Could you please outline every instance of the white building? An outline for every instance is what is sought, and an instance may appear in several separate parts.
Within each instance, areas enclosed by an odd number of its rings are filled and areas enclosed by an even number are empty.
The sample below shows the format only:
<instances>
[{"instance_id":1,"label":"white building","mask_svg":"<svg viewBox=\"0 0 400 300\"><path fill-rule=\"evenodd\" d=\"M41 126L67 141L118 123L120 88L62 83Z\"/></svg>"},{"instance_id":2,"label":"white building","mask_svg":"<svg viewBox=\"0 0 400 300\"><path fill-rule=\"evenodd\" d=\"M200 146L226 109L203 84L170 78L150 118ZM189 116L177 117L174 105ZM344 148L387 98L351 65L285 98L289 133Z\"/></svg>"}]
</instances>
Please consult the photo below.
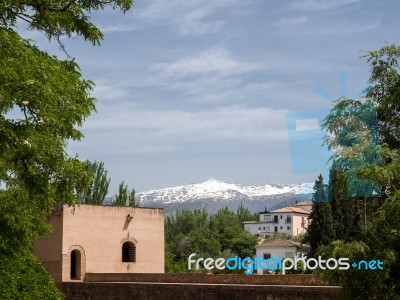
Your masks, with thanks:
<instances>
[{"instance_id":1,"label":"white building","mask_svg":"<svg viewBox=\"0 0 400 300\"><path fill-rule=\"evenodd\" d=\"M302 256L301 248L300 244L293 241L285 240L272 240L256 246L256 257L260 257L264 260L268 259L273 258L277 261L281 258L283 259L289 257ZM270 271L269 269L263 270L258 265L257 270L257 274L262 274L266 273ZM274 262L271 260L269 265L273 269Z\"/></svg>"},{"instance_id":2,"label":"white building","mask_svg":"<svg viewBox=\"0 0 400 300\"><path fill-rule=\"evenodd\" d=\"M311 211L312 202L302 202L295 205L271 211L267 210L259 213L259 221L249 221L243 222L245 229L251 233L262 237L271 236L275 233L283 233L292 236L296 236L300 234L305 233L308 227L308 217Z\"/></svg>"}]
</instances>

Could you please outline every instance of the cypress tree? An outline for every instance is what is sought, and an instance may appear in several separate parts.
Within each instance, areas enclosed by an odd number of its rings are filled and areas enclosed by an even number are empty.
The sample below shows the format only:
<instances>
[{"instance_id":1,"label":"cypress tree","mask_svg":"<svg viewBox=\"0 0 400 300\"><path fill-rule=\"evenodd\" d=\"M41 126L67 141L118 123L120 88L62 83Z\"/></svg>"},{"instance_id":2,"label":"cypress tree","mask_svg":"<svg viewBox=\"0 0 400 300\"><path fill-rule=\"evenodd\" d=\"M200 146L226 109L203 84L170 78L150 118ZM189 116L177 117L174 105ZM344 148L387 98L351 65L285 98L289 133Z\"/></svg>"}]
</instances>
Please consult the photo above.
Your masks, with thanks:
<instances>
[{"instance_id":1,"label":"cypress tree","mask_svg":"<svg viewBox=\"0 0 400 300\"><path fill-rule=\"evenodd\" d=\"M314 184L314 191L313 198L312 211L309 217L311 223L307 230L307 234L304 240L309 243L310 246L309 257L314 257L318 247L321 245L326 245L333 241L335 237L334 226L333 228L332 211L331 206L329 202L328 195L328 189L327 185L323 183L323 178L320 174Z\"/></svg>"},{"instance_id":2,"label":"cypress tree","mask_svg":"<svg viewBox=\"0 0 400 300\"><path fill-rule=\"evenodd\" d=\"M329 189L331 202L333 224L336 239L347 241L352 241L359 231L360 233L361 211L361 202L356 198L347 197L346 171L338 170L331 170L330 175Z\"/></svg>"}]
</instances>

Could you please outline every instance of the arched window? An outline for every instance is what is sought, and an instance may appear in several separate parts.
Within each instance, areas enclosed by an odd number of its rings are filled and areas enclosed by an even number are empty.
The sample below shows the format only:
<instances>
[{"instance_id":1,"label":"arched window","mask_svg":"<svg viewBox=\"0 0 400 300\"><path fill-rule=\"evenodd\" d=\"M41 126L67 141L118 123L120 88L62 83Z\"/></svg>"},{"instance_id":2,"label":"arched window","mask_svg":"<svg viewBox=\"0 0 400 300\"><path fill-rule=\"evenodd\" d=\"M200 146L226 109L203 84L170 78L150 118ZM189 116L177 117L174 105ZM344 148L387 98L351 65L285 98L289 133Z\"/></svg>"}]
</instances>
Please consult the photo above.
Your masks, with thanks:
<instances>
[{"instance_id":1,"label":"arched window","mask_svg":"<svg viewBox=\"0 0 400 300\"><path fill-rule=\"evenodd\" d=\"M136 247L134 243L130 242L124 242L122 246L122 262L135 262L136 260Z\"/></svg>"},{"instance_id":2,"label":"arched window","mask_svg":"<svg viewBox=\"0 0 400 300\"><path fill-rule=\"evenodd\" d=\"M75 249L76 250L71 251L70 268L70 279L75 280L80 280L81 274L81 255L80 251Z\"/></svg>"}]
</instances>

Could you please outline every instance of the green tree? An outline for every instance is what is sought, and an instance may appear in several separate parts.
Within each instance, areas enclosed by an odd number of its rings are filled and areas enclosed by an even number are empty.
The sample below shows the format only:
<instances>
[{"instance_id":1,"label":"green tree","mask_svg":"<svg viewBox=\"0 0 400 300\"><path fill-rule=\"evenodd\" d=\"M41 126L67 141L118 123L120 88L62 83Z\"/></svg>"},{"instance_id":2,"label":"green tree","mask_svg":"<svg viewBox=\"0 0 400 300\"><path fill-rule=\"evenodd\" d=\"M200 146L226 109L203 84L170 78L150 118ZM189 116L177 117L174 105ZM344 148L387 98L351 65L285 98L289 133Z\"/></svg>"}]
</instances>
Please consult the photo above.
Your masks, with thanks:
<instances>
[{"instance_id":1,"label":"green tree","mask_svg":"<svg viewBox=\"0 0 400 300\"><path fill-rule=\"evenodd\" d=\"M309 219L311 222L307 230L307 234L305 240L310 246L309 257L315 257L316 252L317 248L321 245L326 245L333 241L335 236L332 217L332 212L330 204L328 201L328 188L326 184L324 184L322 175L319 175L317 180L315 181L314 188L312 210L311 214L309 215Z\"/></svg>"},{"instance_id":2,"label":"green tree","mask_svg":"<svg viewBox=\"0 0 400 300\"><path fill-rule=\"evenodd\" d=\"M15 30L18 21L26 21L30 28L43 32L49 39L55 39L59 42L62 37L80 36L96 45L103 38L100 30L90 22L88 15L92 10L99 10L109 6L126 10L132 5L132 0L98 1L82 1L72 0L67 2L46 0L40 1L7 0L0 3L0 185L0 253L7 253L26 258L27 265L17 262L9 272L2 270L1 283L11 283L0 287L3 299L26 299L25 289L32 289L31 299L57 299L61 297L55 290L52 296L48 290L55 289L35 269L39 264L25 253L30 253L33 239L50 231L46 221L46 216L57 203L77 204L79 195L91 181L84 162L68 155L66 150L68 141L79 141L83 136L79 129L83 122L95 109L94 98L89 96L94 84L82 78L78 64L73 59L61 60L39 49L32 41L21 38ZM25 286L23 280L29 277L29 284ZM44 291L40 296L36 291L40 288ZM38 276L31 276L34 272Z\"/></svg>"},{"instance_id":3,"label":"green tree","mask_svg":"<svg viewBox=\"0 0 400 300\"><path fill-rule=\"evenodd\" d=\"M244 203L241 202L237 209L236 214L237 218L238 218L240 223L243 224L243 222L248 221L258 221L259 216L258 213L251 213L249 209L242 204Z\"/></svg>"},{"instance_id":4,"label":"green tree","mask_svg":"<svg viewBox=\"0 0 400 300\"><path fill-rule=\"evenodd\" d=\"M83 136L77 128L94 108L94 100L88 94L92 87L92 83L82 79L75 61L60 61L44 53L9 29L0 28L0 67L2 74L0 78L0 153L0 180L6 188L0 191L0 195L4 200L4 209L0 215L0 222L11 231L16 227L21 225L21 230L28 230L24 236L30 237L19 242L30 244L41 231L31 230L45 223L45 214L51 210L56 203L62 202L71 204L76 203L77 193L87 185L89 177L85 169L85 165L76 158L66 155L66 145L68 140L78 140ZM12 196L15 192L21 196L18 201L29 203L24 211L24 205L14 211ZM32 226L18 222L25 213L37 217ZM15 239L21 238L14 234Z\"/></svg>"},{"instance_id":5,"label":"green tree","mask_svg":"<svg viewBox=\"0 0 400 300\"><path fill-rule=\"evenodd\" d=\"M377 116L379 124L379 130L381 142L387 145L391 149L399 149L400 145L400 117L399 119L400 105L399 99L400 93L400 69L398 59L400 56L400 47L392 43L374 51L368 51L365 55L371 67L371 74L369 80L370 87L365 96L377 105Z\"/></svg>"},{"instance_id":6,"label":"green tree","mask_svg":"<svg viewBox=\"0 0 400 300\"><path fill-rule=\"evenodd\" d=\"M318 252L321 256L332 257L348 257L352 261L378 259L383 262L383 270L336 270L323 272L329 282L343 286L343 299L400 299L400 264L398 259L400 255L400 229L399 225L400 199L400 163L399 150L400 132L398 116L400 112L399 98L400 92L400 76L398 60L400 56L400 46L390 45L367 53L368 61L371 66L370 88L366 91L366 103L375 106L377 113L377 130L373 129L369 131L369 138L365 139L365 130L361 129L358 134L353 135L354 141L345 126L354 126L354 116L348 115L343 115L342 124L338 122L331 122L334 130L333 141L342 135L341 148L334 162L338 163L343 169L334 178L337 189L333 191L333 200L353 196L359 207L354 209L354 204L348 203L358 214L364 216L363 229L358 231L352 239L336 241L329 245L321 246ZM379 182L381 192L368 198L357 199L358 188L363 189L363 182L353 180L356 177ZM357 116L362 119L367 107L363 104L353 100L346 99L337 103L327 120L337 112L350 111L357 106L363 108ZM382 158L379 164L369 164L370 158L375 156L377 147ZM344 200L340 205L340 211L345 205ZM362 145L361 152L357 148L357 144ZM350 184L354 184L349 189L345 186ZM370 128L370 124L366 123L366 127ZM376 187L369 185L367 189ZM381 144L376 143L377 138ZM337 167L334 172L339 172Z\"/></svg>"},{"instance_id":7,"label":"green tree","mask_svg":"<svg viewBox=\"0 0 400 300\"><path fill-rule=\"evenodd\" d=\"M29 250L17 251L19 252L12 251L0 252L0 289L1 299L10 300L53 299L63 299L62 292L58 291L51 277L45 270L38 259Z\"/></svg>"},{"instance_id":8,"label":"green tree","mask_svg":"<svg viewBox=\"0 0 400 300\"><path fill-rule=\"evenodd\" d=\"M256 242L257 242L257 236L252 235L243 228L243 224L241 223L236 215L226 207L219 210L216 214L211 217L210 224L212 230L221 244L222 251L230 249L236 254L241 257L251 257L254 255Z\"/></svg>"},{"instance_id":9,"label":"green tree","mask_svg":"<svg viewBox=\"0 0 400 300\"><path fill-rule=\"evenodd\" d=\"M235 213L226 208L218 211L217 214L210 216L205 209L190 211L186 210L182 211L177 211L175 215L167 216L165 223L166 267L166 272L188 272L187 259L190 254L195 253L198 258L201 257L206 258L211 257L215 258L222 257L227 258L237 255L241 257L253 256L257 238L246 231L241 223ZM221 272L217 270L212 270L216 272ZM225 273L229 271L225 269Z\"/></svg>"},{"instance_id":10,"label":"green tree","mask_svg":"<svg viewBox=\"0 0 400 300\"><path fill-rule=\"evenodd\" d=\"M200 256L205 257L213 257L219 253L221 249L221 245L211 231L210 226L210 217L205 209L201 210L196 210L192 211L187 210L181 211L177 211L175 215L171 216L167 216L165 229L166 233L166 244L170 245L169 249L173 253L176 263L185 262L183 271L187 270L187 257L192 253L196 253Z\"/></svg>"},{"instance_id":11,"label":"green tree","mask_svg":"<svg viewBox=\"0 0 400 300\"><path fill-rule=\"evenodd\" d=\"M80 1L76 0L66 1L55 1L47 0L39 1L17 0L5 0L0 5L0 26L7 28L15 28L18 21L23 21L28 23L29 28L43 32L50 39L54 39L61 43L60 39L64 37L80 36L94 44L99 44L103 37L102 33L90 20L88 14L93 11L102 10L109 6L115 9L121 9L124 13L132 7L133 0L100 0L92 1L88 0Z\"/></svg>"},{"instance_id":12,"label":"green tree","mask_svg":"<svg viewBox=\"0 0 400 300\"><path fill-rule=\"evenodd\" d=\"M137 207L139 206L136 200L136 192L134 188L133 187L129 195L128 196L128 206L133 207Z\"/></svg>"},{"instance_id":13,"label":"green tree","mask_svg":"<svg viewBox=\"0 0 400 300\"><path fill-rule=\"evenodd\" d=\"M124 181L122 181L119 185L118 195L117 193L115 196L112 204L115 206L127 206L128 196L128 189L127 185L124 184Z\"/></svg>"},{"instance_id":14,"label":"green tree","mask_svg":"<svg viewBox=\"0 0 400 300\"><path fill-rule=\"evenodd\" d=\"M135 190L133 189L130 191L128 191L128 186L126 186L123 180L119 185L118 195L117 193L115 196L112 205L117 206L125 206L138 207L138 205L135 198Z\"/></svg>"},{"instance_id":15,"label":"green tree","mask_svg":"<svg viewBox=\"0 0 400 300\"><path fill-rule=\"evenodd\" d=\"M375 260L379 259L383 264L383 271L378 268L374 270L367 270L364 265L360 265L360 269L354 268L350 265L348 270L338 270L340 269L320 271L328 282L342 286L342 299L354 300L369 299L399 299L399 295L395 292L396 286L398 289L398 282L390 281L390 268L387 267L395 261L395 254L390 250L386 250L377 244L370 244L363 241L358 241L346 242L338 240L329 245L323 245L318 249L317 254L326 258L348 258L349 264L357 263L362 260L367 261Z\"/></svg>"},{"instance_id":16,"label":"green tree","mask_svg":"<svg viewBox=\"0 0 400 300\"><path fill-rule=\"evenodd\" d=\"M230 249L233 243L233 240L238 236L242 229L243 225L239 223L239 221L236 215L226 207L221 209L215 214L211 218L210 223L212 230L217 236L221 244L223 250Z\"/></svg>"},{"instance_id":17,"label":"green tree","mask_svg":"<svg viewBox=\"0 0 400 300\"><path fill-rule=\"evenodd\" d=\"M353 240L362 230L366 230L368 218L372 211L373 201L367 201L367 198L372 199L380 194L380 187L374 179L367 177L365 172L382 163L379 130L376 111L376 106L370 98L363 102L358 100L339 98L335 106L324 120L323 127L328 130L329 134L326 141L330 149L335 150L332 160L332 166L330 172L330 195L336 238L348 241Z\"/></svg>"},{"instance_id":18,"label":"green tree","mask_svg":"<svg viewBox=\"0 0 400 300\"><path fill-rule=\"evenodd\" d=\"M79 202L85 204L89 204L102 205L107 195L111 179L107 177L107 171L104 167L104 163L95 161L96 162L91 162L87 160L86 162L88 171L92 176L90 184L79 196Z\"/></svg>"},{"instance_id":19,"label":"green tree","mask_svg":"<svg viewBox=\"0 0 400 300\"><path fill-rule=\"evenodd\" d=\"M348 197L347 191L348 187L347 182L347 171L331 170L330 175L329 189L331 194L329 197L331 200L330 204L332 213L332 218L335 238L346 241L354 240L361 231L361 215L362 213L360 205L361 203L359 199L354 197Z\"/></svg>"}]
</instances>

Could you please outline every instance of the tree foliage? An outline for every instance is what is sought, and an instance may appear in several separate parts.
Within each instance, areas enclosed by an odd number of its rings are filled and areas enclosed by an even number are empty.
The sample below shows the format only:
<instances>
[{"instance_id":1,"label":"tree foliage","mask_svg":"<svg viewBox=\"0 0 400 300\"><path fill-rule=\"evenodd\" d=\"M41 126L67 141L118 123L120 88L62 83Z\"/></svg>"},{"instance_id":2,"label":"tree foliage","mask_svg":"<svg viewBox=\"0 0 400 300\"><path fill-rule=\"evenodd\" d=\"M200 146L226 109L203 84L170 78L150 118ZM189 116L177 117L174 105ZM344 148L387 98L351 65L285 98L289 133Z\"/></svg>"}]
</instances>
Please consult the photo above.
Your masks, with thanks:
<instances>
[{"instance_id":1,"label":"tree foliage","mask_svg":"<svg viewBox=\"0 0 400 300\"><path fill-rule=\"evenodd\" d=\"M17 21L21 20L27 22L30 29L32 29L44 32L49 39L55 39L59 41L62 37L66 37L70 38L76 35L80 36L94 44L99 44L103 37L101 32L90 20L88 13L98 10L102 10L107 7L117 8L125 12L131 8L133 0L95 0L97 1L85 0L51 1L51 0L38 1L16 0L5 0L0 3L0 26L7 27L16 27Z\"/></svg>"},{"instance_id":2,"label":"tree foliage","mask_svg":"<svg viewBox=\"0 0 400 300\"><path fill-rule=\"evenodd\" d=\"M206 209L190 211L186 210L182 211L177 211L175 215L167 216L165 226L166 262L166 268L167 272L188 272L187 259L190 254L196 253L197 257L201 257L205 258L210 257L215 258L219 257L228 258L237 255L241 257L253 257L257 238L246 231L240 219L243 210L248 211L242 204L236 214L227 208L220 209L215 215L209 215Z\"/></svg>"},{"instance_id":3,"label":"tree foliage","mask_svg":"<svg viewBox=\"0 0 400 300\"><path fill-rule=\"evenodd\" d=\"M327 270L323 272L328 281L343 286L343 298L348 299L400 299L400 229L399 225L400 211L400 161L399 157L400 137L399 119L400 113L400 73L398 61L400 54L400 47L392 44L366 54L371 67L370 87L365 94L366 101L362 103L351 99L340 99L324 123L331 130L331 146L340 148L333 160L333 167L331 171L332 211L337 241L319 248L318 254L327 257L348 257L352 261L379 259L383 262L383 270ZM364 117L370 115L367 110L372 107L376 112L376 127L368 121L373 119ZM352 134L355 130L354 115L364 123L365 127L359 126L357 134ZM370 195L360 197L357 193L363 189ZM338 112L342 113L340 122L335 122L335 116ZM381 158L379 163L373 163L378 154ZM379 192L370 194L371 190L375 191L379 186ZM371 181L380 185L370 185ZM369 130L368 137L364 133ZM353 109L361 108L360 112Z\"/></svg>"},{"instance_id":4,"label":"tree foliage","mask_svg":"<svg viewBox=\"0 0 400 300\"><path fill-rule=\"evenodd\" d=\"M0 252L0 291L1 299L8 300L20 300L43 299L49 299L60 300L65 298L60 291L58 291L52 279L36 257L29 251L24 250L16 252L14 251Z\"/></svg>"},{"instance_id":5,"label":"tree foliage","mask_svg":"<svg viewBox=\"0 0 400 300\"><path fill-rule=\"evenodd\" d=\"M329 282L342 286L342 298L350 300L373 299L399 299L399 295L395 291L396 285L398 289L398 283L392 284L388 283L393 282L390 278L390 269L387 267L394 262L395 256L394 252L385 250L381 245L359 240L348 242L338 240L329 245L322 245L318 250L317 254L327 258L349 258L349 263L352 264L363 260L367 261L379 259L383 264L383 270L378 269L372 270L365 269L365 265L360 265L360 269L350 266L349 270L341 270L337 269L322 272Z\"/></svg>"},{"instance_id":6,"label":"tree foliage","mask_svg":"<svg viewBox=\"0 0 400 300\"><path fill-rule=\"evenodd\" d=\"M244 206L242 202L241 202L237 209L236 214L237 218L238 216L239 221L241 224L246 221L258 221L259 219L259 214L257 213L251 213L251 212L248 208Z\"/></svg>"},{"instance_id":7,"label":"tree foliage","mask_svg":"<svg viewBox=\"0 0 400 300\"><path fill-rule=\"evenodd\" d=\"M85 204L89 204L102 205L107 195L111 179L107 175L107 171L104 167L104 163L95 161L96 162L91 162L87 160L86 163L88 171L92 176L89 186L79 195L79 202Z\"/></svg>"},{"instance_id":8,"label":"tree foliage","mask_svg":"<svg viewBox=\"0 0 400 300\"><path fill-rule=\"evenodd\" d=\"M99 10L109 6L125 11L131 7L133 0L89 1L49 1L5 0L0 2L0 194L0 244L2 279L0 284L2 299L27 299L26 290L32 289L29 299L57 299L59 295L30 253L33 240L51 229L46 222L46 216L55 204L62 203L73 205L78 202L78 195L84 191L90 182L90 176L85 164L76 157L68 155L66 150L68 141L79 141L83 136L79 128L87 117L95 110L95 100L89 95L93 88L93 82L82 78L78 64L72 59L62 60L39 49L32 41L21 38L15 29L18 21L26 21L30 29L38 30L43 33L50 39L56 39L62 47L60 40L63 37L79 36L97 45L102 38L100 30L91 22L88 14L94 10ZM2 253L9 253L10 264L5 264L5 257Z\"/></svg>"},{"instance_id":9,"label":"tree foliage","mask_svg":"<svg viewBox=\"0 0 400 300\"><path fill-rule=\"evenodd\" d=\"M9 199L2 203L3 209L0 219L13 231L15 226L20 226L18 217L26 213L37 217L36 222L57 203L62 202L71 204L76 203L76 194L84 188L88 182L89 177L85 169L85 165L75 157L70 157L66 152L67 140L80 140L82 134L77 128L94 108L94 99L88 96L93 84L83 79L75 62L58 60L41 51L11 30L0 28L0 100L0 163L0 181L5 188L0 191L2 199ZM34 225L24 224L21 228L30 231L28 240L31 241L38 234L30 229L40 226L40 222ZM31 204L15 208L12 198L16 193L20 195L19 201Z\"/></svg>"},{"instance_id":10,"label":"tree foliage","mask_svg":"<svg viewBox=\"0 0 400 300\"><path fill-rule=\"evenodd\" d=\"M315 181L313 198L312 211L309 216L309 220L311 220L311 224L309 226L307 230L307 234L305 240L310 246L309 257L315 257L316 251L319 246L328 244L334 240L335 234L333 224L331 205L328 201L328 186L324 184L322 175L319 175L318 179Z\"/></svg>"},{"instance_id":11,"label":"tree foliage","mask_svg":"<svg viewBox=\"0 0 400 300\"><path fill-rule=\"evenodd\" d=\"M379 129L381 142L385 144L391 149L399 149L400 141L400 120L399 116L400 108L400 69L398 59L400 56L400 47L396 45L391 44L374 51L368 51L365 55L371 68L371 74L369 80L371 87L366 93L366 97L372 101L377 105L377 116L379 124Z\"/></svg>"},{"instance_id":12,"label":"tree foliage","mask_svg":"<svg viewBox=\"0 0 400 300\"><path fill-rule=\"evenodd\" d=\"M113 200L112 205L117 206L124 206L137 207L139 206L135 198L135 190L133 187L131 191L128 191L128 186L126 186L123 180L119 185L119 187L118 194L116 194Z\"/></svg>"}]
</instances>

